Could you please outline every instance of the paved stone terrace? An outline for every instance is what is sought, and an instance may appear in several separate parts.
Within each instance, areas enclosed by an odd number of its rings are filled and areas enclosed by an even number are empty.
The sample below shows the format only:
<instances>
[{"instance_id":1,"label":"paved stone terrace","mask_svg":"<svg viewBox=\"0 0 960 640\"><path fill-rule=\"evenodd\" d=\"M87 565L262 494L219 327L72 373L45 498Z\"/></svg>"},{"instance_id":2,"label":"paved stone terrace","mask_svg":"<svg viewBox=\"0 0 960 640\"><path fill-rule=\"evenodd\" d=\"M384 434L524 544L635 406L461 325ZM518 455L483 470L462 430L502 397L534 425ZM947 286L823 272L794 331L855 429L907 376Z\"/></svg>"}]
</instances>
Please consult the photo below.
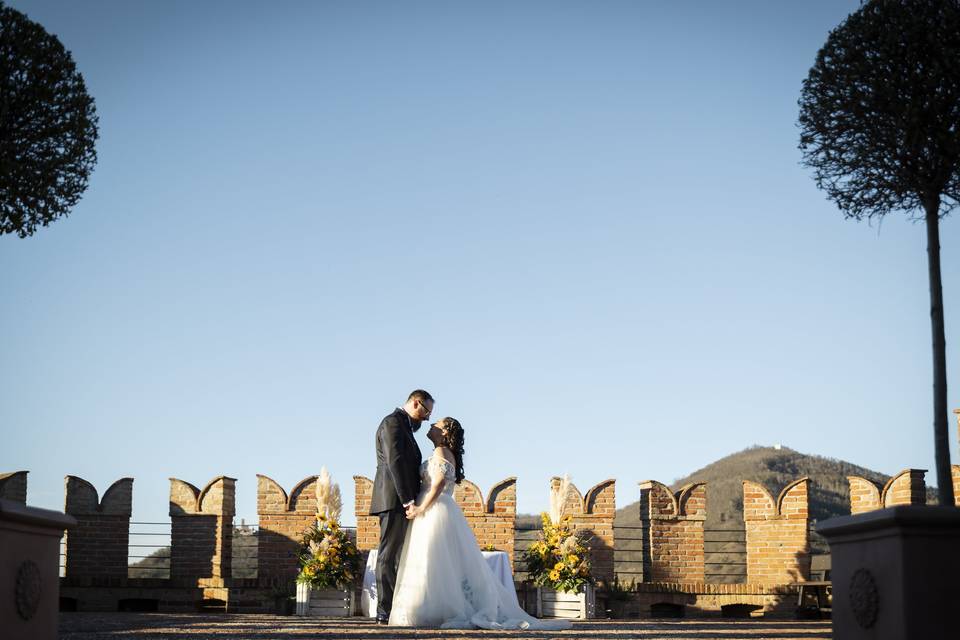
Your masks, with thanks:
<instances>
[{"instance_id":1,"label":"paved stone terrace","mask_svg":"<svg viewBox=\"0 0 960 640\"><path fill-rule=\"evenodd\" d=\"M316 619L249 614L64 613L60 615L60 640L112 640L126 638L160 639L233 638L244 640L288 640L292 638L344 639L433 638L528 638L538 640L558 638L600 640L626 638L663 638L669 640L703 640L716 638L726 640L799 640L831 638L830 621L807 621L703 619L677 620L598 621L576 622L572 630L561 632L440 631L436 630L395 628L378 626L363 618L339 619Z\"/></svg>"}]
</instances>

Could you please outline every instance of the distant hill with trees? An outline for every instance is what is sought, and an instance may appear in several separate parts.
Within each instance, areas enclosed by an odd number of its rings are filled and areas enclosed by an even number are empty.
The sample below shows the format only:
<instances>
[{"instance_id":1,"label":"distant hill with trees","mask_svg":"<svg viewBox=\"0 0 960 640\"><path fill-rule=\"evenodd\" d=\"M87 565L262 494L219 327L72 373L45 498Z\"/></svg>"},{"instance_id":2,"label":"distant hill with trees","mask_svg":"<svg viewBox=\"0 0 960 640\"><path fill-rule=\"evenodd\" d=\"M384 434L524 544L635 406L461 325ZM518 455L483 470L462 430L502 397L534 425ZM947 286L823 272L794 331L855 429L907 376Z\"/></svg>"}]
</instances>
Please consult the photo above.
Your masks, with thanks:
<instances>
[{"instance_id":1,"label":"distant hill with trees","mask_svg":"<svg viewBox=\"0 0 960 640\"><path fill-rule=\"evenodd\" d=\"M707 581L713 583L741 583L746 581L745 546L742 495L742 481L749 480L764 485L775 499L786 485L802 477L809 477L810 518L813 522L850 514L848 476L855 475L869 479L882 487L890 476L841 460L821 456L804 454L785 447L768 447L754 446L722 458L671 483L670 488L675 491L690 483L705 482L707 491L707 513L705 525L705 553L707 565ZM625 496L640 498L636 483L647 478L637 477L621 484L617 502L623 505L617 512L615 523L619 544L624 552L616 564L621 579L642 579L638 563L628 557L640 549L640 505L638 499L625 504ZM540 524L540 516L526 514L517 516L516 550L521 553L535 540ZM830 553L827 544L820 536L813 534L810 539L811 550L815 555ZM936 489L927 489L927 502L933 504L937 501ZM520 578L524 576L522 562L515 565L515 574Z\"/></svg>"},{"instance_id":2,"label":"distant hill with trees","mask_svg":"<svg viewBox=\"0 0 960 640\"><path fill-rule=\"evenodd\" d=\"M850 513L848 475L862 476L882 486L890 476L841 460L821 456L804 454L788 448L754 446L720 459L673 482L670 486L675 491L687 484L695 482L707 482L707 519L705 525L707 529L743 528L742 480L748 480L760 483L776 498L784 487L791 482L805 476L810 478L810 518L819 521ZM635 501L617 510L617 524L632 524L639 521L639 502ZM935 502L936 491L928 488L928 502Z\"/></svg>"},{"instance_id":3,"label":"distant hill with trees","mask_svg":"<svg viewBox=\"0 0 960 640\"><path fill-rule=\"evenodd\" d=\"M742 480L749 480L763 484L775 498L784 487L791 482L805 476L810 478L810 515L813 522L850 514L848 475L864 477L882 486L891 476L871 470L843 460L801 453L785 447L765 447L756 445L722 458L669 484L674 491L691 482L707 482L707 529L735 529L743 527L742 504ZM616 524L631 525L639 522L639 500L624 504L624 496L636 486L620 483L617 500L622 506L617 511ZM534 514L521 514L516 517L519 528L534 528L539 526L539 516ZM927 487L928 503L935 503L936 489ZM641 481L647 478L630 479Z\"/></svg>"},{"instance_id":4,"label":"distant hill with trees","mask_svg":"<svg viewBox=\"0 0 960 640\"><path fill-rule=\"evenodd\" d=\"M751 480L765 486L775 499L786 485L802 477L810 477L810 515L813 522L850 514L848 476L853 475L864 477L882 486L890 476L841 460L815 455L804 454L788 448L754 446L722 458L671 483L671 489L675 491L692 482L705 482L707 486L707 530L743 530L742 480ZM242 524L234 528L233 568L235 577L252 577L256 575L257 551L255 529ZM149 557L131 565L130 577L148 577L163 578L169 575L169 547L160 547ZM536 531L541 527L540 516L535 514L518 514L517 519L517 557L536 537ZM640 521L639 500L618 508L615 524L630 527ZM723 553L742 547L742 538L739 544L713 545L708 552L713 562L742 562L742 557ZM811 542L815 553L825 553L828 549L816 536ZM637 495L636 484L621 484L619 503L628 490ZM936 489L927 488L927 502L933 505L937 502ZM515 570L522 576L522 567L518 560ZM741 569L714 569L721 572L737 571Z\"/></svg>"}]
</instances>

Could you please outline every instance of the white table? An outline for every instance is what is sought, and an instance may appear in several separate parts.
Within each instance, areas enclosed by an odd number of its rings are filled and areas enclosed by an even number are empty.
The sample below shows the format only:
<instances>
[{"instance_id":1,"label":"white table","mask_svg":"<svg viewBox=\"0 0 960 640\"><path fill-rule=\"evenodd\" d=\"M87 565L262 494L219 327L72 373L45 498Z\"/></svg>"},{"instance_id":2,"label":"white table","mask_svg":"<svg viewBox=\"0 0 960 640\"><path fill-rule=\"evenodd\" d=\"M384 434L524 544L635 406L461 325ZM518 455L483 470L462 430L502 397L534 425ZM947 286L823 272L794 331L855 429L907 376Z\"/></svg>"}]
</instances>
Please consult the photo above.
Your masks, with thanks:
<instances>
[{"instance_id":1,"label":"white table","mask_svg":"<svg viewBox=\"0 0 960 640\"><path fill-rule=\"evenodd\" d=\"M376 617L377 601L375 570L378 551L374 548L369 554L364 572L361 599L361 608L363 615L372 618ZM490 567L496 579L508 589L510 593L515 594L515 588L508 553L500 551L489 552L483 551L482 555Z\"/></svg>"}]
</instances>

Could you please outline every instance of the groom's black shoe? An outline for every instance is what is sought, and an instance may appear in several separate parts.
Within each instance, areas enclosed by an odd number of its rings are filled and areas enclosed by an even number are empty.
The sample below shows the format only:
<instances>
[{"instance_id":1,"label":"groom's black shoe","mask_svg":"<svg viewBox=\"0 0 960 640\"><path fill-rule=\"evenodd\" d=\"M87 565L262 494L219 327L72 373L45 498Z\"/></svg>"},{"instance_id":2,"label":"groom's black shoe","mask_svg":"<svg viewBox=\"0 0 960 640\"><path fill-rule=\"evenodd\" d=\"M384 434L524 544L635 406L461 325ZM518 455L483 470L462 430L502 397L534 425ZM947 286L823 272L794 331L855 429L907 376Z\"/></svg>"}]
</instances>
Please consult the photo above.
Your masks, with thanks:
<instances>
[{"instance_id":1,"label":"groom's black shoe","mask_svg":"<svg viewBox=\"0 0 960 640\"><path fill-rule=\"evenodd\" d=\"M389 623L389 619L387 618L377 617L376 622L377 625L388 625Z\"/></svg>"}]
</instances>

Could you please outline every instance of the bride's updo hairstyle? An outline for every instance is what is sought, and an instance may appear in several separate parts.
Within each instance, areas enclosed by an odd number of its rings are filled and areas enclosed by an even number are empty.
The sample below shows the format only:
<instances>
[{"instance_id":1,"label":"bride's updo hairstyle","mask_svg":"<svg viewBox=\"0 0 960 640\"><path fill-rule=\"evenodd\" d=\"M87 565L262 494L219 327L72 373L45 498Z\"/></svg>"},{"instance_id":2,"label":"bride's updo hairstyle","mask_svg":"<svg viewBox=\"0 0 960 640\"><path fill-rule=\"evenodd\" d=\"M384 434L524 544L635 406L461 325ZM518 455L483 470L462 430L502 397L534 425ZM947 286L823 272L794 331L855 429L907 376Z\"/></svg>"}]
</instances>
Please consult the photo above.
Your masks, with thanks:
<instances>
[{"instance_id":1,"label":"bride's updo hairstyle","mask_svg":"<svg viewBox=\"0 0 960 640\"><path fill-rule=\"evenodd\" d=\"M455 463L456 483L458 484L465 478L463 465L464 443L464 430L458 421L451 417L445 417L440 422L441 431L443 432L439 439L439 444L449 449L453 452L455 459Z\"/></svg>"}]
</instances>

